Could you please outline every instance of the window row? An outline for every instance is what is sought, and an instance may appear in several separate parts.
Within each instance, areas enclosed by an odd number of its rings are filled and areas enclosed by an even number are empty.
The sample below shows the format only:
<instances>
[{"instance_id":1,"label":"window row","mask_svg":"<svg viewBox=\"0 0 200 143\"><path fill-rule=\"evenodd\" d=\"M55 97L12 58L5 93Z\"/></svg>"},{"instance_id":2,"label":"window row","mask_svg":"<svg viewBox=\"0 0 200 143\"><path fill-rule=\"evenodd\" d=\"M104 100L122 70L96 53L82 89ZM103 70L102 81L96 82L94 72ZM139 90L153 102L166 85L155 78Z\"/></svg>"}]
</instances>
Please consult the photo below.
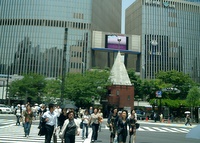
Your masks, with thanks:
<instances>
[{"instance_id":1,"label":"window row","mask_svg":"<svg viewBox=\"0 0 200 143\"><path fill-rule=\"evenodd\" d=\"M91 24L87 23L76 22L64 21L52 20L36 19L0 19L0 25L24 25L41 26L45 26L60 27L64 27L80 29L89 29L91 28Z\"/></svg>"}]
</instances>

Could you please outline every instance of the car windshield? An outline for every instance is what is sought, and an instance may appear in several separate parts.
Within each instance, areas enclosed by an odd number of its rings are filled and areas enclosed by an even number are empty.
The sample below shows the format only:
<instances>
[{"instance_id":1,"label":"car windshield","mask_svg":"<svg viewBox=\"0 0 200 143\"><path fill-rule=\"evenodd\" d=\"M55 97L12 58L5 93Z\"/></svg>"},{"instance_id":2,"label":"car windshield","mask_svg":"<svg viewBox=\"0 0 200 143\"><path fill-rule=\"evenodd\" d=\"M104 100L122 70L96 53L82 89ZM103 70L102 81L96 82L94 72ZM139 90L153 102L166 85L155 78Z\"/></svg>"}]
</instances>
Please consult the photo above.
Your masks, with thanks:
<instances>
[{"instance_id":1,"label":"car windshield","mask_svg":"<svg viewBox=\"0 0 200 143\"><path fill-rule=\"evenodd\" d=\"M138 114L142 114L142 111L138 110L136 110L137 115Z\"/></svg>"}]
</instances>

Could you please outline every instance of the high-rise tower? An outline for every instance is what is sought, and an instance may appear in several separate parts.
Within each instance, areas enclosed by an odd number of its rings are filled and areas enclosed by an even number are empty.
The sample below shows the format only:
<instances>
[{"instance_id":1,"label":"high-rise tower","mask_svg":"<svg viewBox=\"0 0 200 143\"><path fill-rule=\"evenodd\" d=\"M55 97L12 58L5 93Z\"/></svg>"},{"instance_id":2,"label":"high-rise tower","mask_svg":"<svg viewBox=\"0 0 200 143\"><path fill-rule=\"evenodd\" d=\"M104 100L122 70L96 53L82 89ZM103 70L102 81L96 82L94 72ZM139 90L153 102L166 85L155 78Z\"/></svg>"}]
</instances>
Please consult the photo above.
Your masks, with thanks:
<instances>
[{"instance_id":1,"label":"high-rise tower","mask_svg":"<svg viewBox=\"0 0 200 143\"><path fill-rule=\"evenodd\" d=\"M0 46L0 74L4 74L8 75L16 74L20 75L32 72L44 75L48 77L55 77L59 76L64 72L80 72L90 67L91 41L91 36L92 30L99 30L111 32L121 32L121 0L66 0L1 0L0 10L1 8L0 19L0 35L1 39Z\"/></svg>"},{"instance_id":2,"label":"high-rise tower","mask_svg":"<svg viewBox=\"0 0 200 143\"><path fill-rule=\"evenodd\" d=\"M126 9L126 13L125 34L134 34L141 35L141 64L140 71L143 78L155 78L155 74L160 71L164 71L173 70L181 71L190 75L195 81L200 82L200 49L199 51L200 43L200 8L200 4L188 2L181 0L136 0L131 6Z\"/></svg>"}]
</instances>

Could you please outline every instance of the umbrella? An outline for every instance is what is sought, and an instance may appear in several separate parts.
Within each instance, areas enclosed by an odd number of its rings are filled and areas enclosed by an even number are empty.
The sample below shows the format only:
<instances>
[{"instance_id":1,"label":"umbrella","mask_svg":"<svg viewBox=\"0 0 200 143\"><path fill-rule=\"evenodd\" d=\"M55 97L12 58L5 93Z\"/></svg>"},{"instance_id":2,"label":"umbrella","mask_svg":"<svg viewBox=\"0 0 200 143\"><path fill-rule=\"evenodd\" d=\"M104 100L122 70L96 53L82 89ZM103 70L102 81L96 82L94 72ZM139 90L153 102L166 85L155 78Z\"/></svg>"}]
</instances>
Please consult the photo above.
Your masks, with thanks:
<instances>
[{"instance_id":1,"label":"umbrella","mask_svg":"<svg viewBox=\"0 0 200 143\"><path fill-rule=\"evenodd\" d=\"M77 107L75 105L71 104L64 104L66 105L62 105L61 108L72 109L77 109Z\"/></svg>"},{"instance_id":2,"label":"umbrella","mask_svg":"<svg viewBox=\"0 0 200 143\"><path fill-rule=\"evenodd\" d=\"M185 111L185 114L190 114L190 111Z\"/></svg>"},{"instance_id":3,"label":"umbrella","mask_svg":"<svg viewBox=\"0 0 200 143\"><path fill-rule=\"evenodd\" d=\"M197 126L193 128L186 134L186 138L200 139L200 132L199 134L200 130L200 125L197 125Z\"/></svg>"}]
</instances>

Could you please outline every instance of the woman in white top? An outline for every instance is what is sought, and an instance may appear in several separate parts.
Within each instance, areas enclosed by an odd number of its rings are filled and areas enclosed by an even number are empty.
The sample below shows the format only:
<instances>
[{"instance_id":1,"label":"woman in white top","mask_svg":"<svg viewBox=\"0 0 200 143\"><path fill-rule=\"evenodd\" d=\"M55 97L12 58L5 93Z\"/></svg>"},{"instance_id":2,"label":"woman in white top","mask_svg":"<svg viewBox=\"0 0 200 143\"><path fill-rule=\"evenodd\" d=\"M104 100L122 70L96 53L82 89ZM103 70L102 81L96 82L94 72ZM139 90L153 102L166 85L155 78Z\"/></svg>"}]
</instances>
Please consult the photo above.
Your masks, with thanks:
<instances>
[{"instance_id":1,"label":"woman in white top","mask_svg":"<svg viewBox=\"0 0 200 143\"><path fill-rule=\"evenodd\" d=\"M69 111L68 114L68 119L66 119L63 126L62 127L61 131L59 135L60 138L65 140L65 143L75 143L75 136L78 135L79 135L80 131L79 124L78 122L74 117L75 114L74 111Z\"/></svg>"},{"instance_id":2,"label":"woman in white top","mask_svg":"<svg viewBox=\"0 0 200 143\"><path fill-rule=\"evenodd\" d=\"M91 114L91 123L90 123L92 127L92 137L91 141L94 142L96 139L97 141L98 136L99 124L99 119L102 117L98 114L98 110L96 107L94 110L94 113Z\"/></svg>"},{"instance_id":3,"label":"woman in white top","mask_svg":"<svg viewBox=\"0 0 200 143\"><path fill-rule=\"evenodd\" d=\"M20 120L22 111L20 107L20 103L19 105L18 103L17 108L15 111L15 114L17 119L16 126L17 124L20 125Z\"/></svg>"},{"instance_id":4,"label":"woman in white top","mask_svg":"<svg viewBox=\"0 0 200 143\"><path fill-rule=\"evenodd\" d=\"M86 109L82 117L83 124L82 135L82 139L84 139L85 131L86 133L86 138L88 138L88 131L90 116L88 110Z\"/></svg>"}]
</instances>

